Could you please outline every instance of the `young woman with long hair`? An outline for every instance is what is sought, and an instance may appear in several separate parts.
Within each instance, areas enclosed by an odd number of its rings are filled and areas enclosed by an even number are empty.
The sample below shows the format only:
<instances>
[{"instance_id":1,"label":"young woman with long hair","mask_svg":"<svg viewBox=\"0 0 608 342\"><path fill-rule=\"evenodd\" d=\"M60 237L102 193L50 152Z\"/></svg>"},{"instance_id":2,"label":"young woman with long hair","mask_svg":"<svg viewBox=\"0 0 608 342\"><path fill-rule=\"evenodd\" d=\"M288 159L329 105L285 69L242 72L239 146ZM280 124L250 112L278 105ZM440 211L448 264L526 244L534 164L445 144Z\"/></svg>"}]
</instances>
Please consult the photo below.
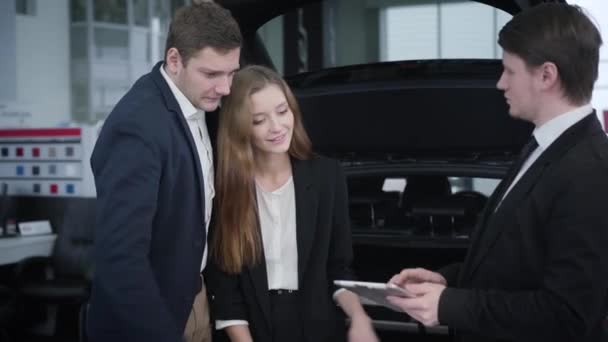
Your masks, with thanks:
<instances>
[{"instance_id":1,"label":"young woman with long hair","mask_svg":"<svg viewBox=\"0 0 608 342\"><path fill-rule=\"evenodd\" d=\"M217 203L211 254L213 266L207 275L217 329L225 331L231 341L339 341L345 338L344 320L340 318L336 303L351 320L348 336L349 341L377 341L371 322L354 293L334 287L333 279L351 279L352 247L345 176L338 162L314 155L294 96L285 82L276 72L261 66L247 66L235 75L230 94L223 102L218 133Z\"/></svg>"}]
</instances>

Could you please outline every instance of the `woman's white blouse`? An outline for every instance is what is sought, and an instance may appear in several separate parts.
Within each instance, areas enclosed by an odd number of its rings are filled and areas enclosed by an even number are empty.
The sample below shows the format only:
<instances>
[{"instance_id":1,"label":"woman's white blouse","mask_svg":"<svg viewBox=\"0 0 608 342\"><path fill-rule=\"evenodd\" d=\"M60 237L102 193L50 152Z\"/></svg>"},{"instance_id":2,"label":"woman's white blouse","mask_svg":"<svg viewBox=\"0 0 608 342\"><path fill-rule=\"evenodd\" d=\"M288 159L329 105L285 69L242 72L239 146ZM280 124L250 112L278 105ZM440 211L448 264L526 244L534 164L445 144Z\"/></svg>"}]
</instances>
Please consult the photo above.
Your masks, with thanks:
<instances>
[{"instance_id":1,"label":"woman's white blouse","mask_svg":"<svg viewBox=\"0 0 608 342\"><path fill-rule=\"evenodd\" d=\"M269 289L279 289L298 290L298 256L296 230L295 190L292 176L286 183L276 190L270 192L266 191L256 183L256 194L258 205L258 211L267 271Z\"/></svg>"}]
</instances>

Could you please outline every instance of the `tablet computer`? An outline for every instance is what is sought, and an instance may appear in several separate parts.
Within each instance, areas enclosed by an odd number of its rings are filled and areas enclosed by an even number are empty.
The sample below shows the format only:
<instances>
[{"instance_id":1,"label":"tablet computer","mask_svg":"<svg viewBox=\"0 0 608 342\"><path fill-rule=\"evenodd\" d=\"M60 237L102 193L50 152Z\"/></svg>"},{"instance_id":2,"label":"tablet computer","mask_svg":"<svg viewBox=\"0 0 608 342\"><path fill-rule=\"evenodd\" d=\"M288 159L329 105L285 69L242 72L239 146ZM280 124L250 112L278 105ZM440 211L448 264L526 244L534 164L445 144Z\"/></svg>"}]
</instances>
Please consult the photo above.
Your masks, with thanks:
<instances>
[{"instance_id":1,"label":"tablet computer","mask_svg":"<svg viewBox=\"0 0 608 342\"><path fill-rule=\"evenodd\" d=\"M335 285L349 290L355 293L360 297L362 304L367 305L378 305L386 307L396 311L404 311L400 308L390 303L386 298L388 296L409 297L413 297L415 296L405 289L393 284L370 282L343 280L334 280Z\"/></svg>"}]
</instances>

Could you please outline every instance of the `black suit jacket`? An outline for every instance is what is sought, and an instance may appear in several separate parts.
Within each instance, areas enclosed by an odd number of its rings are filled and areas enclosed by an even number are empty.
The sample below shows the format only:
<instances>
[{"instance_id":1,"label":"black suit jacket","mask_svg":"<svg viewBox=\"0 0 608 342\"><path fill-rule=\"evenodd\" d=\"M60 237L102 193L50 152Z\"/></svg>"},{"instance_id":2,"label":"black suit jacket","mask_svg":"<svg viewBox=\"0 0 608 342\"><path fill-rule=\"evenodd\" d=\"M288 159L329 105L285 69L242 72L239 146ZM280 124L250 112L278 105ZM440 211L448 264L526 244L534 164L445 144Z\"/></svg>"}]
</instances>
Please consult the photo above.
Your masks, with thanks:
<instances>
[{"instance_id":1,"label":"black suit jacket","mask_svg":"<svg viewBox=\"0 0 608 342\"><path fill-rule=\"evenodd\" d=\"M180 341L196 294L200 291L200 269L206 238L204 217L204 188L199 158L190 131L177 102L159 70L162 63L158 63L150 73L140 78L116 106L105 122L93 152L91 163L95 179L99 206L98 210L94 252L95 272L89 309L88 332L91 341Z\"/></svg>"},{"instance_id":2,"label":"black suit jacket","mask_svg":"<svg viewBox=\"0 0 608 342\"><path fill-rule=\"evenodd\" d=\"M295 188L297 245L298 249L299 310L307 341L334 341L341 328L343 333L344 322L332 297L335 290L333 279L351 279L352 245L347 200L346 182L340 165L335 161L323 158L304 161L292 160L293 180ZM272 324L270 320L270 303L265 262L235 275L230 275L220 271L210 263L207 275L208 290L211 294L211 305L216 319L223 320L236 319L247 320L254 341L272 341Z\"/></svg>"},{"instance_id":3,"label":"black suit jacket","mask_svg":"<svg viewBox=\"0 0 608 342\"><path fill-rule=\"evenodd\" d=\"M604 330L608 304L608 146L608 141L595 114L592 113L568 129L544 151L507 195L495 212L496 205L508 185L501 183L490 199L476 232L464 264L451 266L441 270L450 285L441 296L439 306L439 319L442 324L448 324L463 341L605 341L607 336Z\"/></svg>"}]
</instances>

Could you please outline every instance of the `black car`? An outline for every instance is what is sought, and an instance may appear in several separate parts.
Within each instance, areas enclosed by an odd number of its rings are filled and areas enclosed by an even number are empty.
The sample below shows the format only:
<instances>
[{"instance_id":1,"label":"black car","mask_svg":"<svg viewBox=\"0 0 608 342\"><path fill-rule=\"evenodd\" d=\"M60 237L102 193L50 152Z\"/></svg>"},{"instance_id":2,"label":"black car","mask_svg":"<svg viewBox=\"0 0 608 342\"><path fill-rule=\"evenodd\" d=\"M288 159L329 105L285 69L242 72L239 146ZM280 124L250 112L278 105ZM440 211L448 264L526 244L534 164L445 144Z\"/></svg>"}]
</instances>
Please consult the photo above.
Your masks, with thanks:
<instances>
[{"instance_id":1,"label":"black car","mask_svg":"<svg viewBox=\"0 0 608 342\"><path fill-rule=\"evenodd\" d=\"M316 41L310 36L321 37L322 25L328 26L324 13L339 16L337 1L224 0L218 2L230 9L241 25L246 42L243 51L242 64L263 64L275 67L257 30L271 19L283 14L284 56L297 62L285 62L284 74L300 103L305 124L317 153L340 159L347 174L355 256L355 270L361 280L384 282L403 268L417 266L433 269L463 259L469 242L469 236L488 198L531 133L533 125L510 118L503 93L495 88L503 66L500 59L428 59L381 62L323 68L317 49L323 50L325 43ZM416 340L447 340L448 329L444 327L425 328L409 319L407 315L379 307L367 306L382 340L416 334ZM512 14L544 1L538 0L488 0L479 2ZM354 36L351 43L356 45L359 38ZM300 72L303 65L310 71ZM306 21L307 14L314 19Z\"/></svg>"}]
</instances>

